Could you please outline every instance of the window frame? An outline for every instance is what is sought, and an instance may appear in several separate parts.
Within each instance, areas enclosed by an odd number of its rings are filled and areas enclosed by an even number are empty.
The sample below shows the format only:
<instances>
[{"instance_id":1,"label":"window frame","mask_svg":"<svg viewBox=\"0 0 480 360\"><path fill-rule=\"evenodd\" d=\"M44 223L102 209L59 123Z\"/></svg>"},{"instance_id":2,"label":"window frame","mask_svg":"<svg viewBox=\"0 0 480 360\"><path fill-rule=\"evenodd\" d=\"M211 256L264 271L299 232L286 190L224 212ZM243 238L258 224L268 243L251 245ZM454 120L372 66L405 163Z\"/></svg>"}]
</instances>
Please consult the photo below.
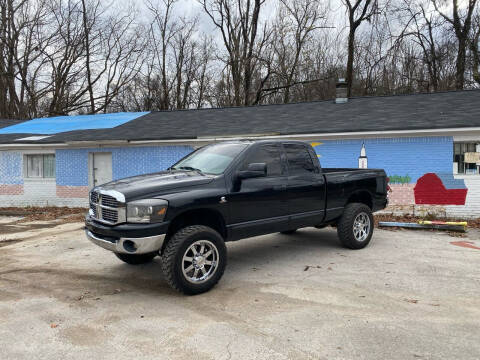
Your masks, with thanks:
<instances>
[{"instance_id":1,"label":"window frame","mask_svg":"<svg viewBox=\"0 0 480 360\"><path fill-rule=\"evenodd\" d=\"M56 181L56 156L55 152L44 152L40 153L36 152L29 152L23 154L23 176L24 180L31 181ZM41 176L35 177L37 176L29 176L29 158L34 156L41 157L40 165L40 170ZM53 158L53 176L49 177L45 177L45 168L44 170L45 158L49 156Z\"/></svg>"},{"instance_id":2,"label":"window frame","mask_svg":"<svg viewBox=\"0 0 480 360\"><path fill-rule=\"evenodd\" d=\"M480 165L475 165L476 171L475 173L470 172L466 172L467 169L474 170L473 163L464 163L464 154L468 152L478 152L480 145L480 141L453 141L453 153L452 168L454 175L480 175ZM457 164L456 171L453 167L455 163ZM459 151L456 149L459 148ZM455 161L458 159L459 161Z\"/></svg>"}]
</instances>

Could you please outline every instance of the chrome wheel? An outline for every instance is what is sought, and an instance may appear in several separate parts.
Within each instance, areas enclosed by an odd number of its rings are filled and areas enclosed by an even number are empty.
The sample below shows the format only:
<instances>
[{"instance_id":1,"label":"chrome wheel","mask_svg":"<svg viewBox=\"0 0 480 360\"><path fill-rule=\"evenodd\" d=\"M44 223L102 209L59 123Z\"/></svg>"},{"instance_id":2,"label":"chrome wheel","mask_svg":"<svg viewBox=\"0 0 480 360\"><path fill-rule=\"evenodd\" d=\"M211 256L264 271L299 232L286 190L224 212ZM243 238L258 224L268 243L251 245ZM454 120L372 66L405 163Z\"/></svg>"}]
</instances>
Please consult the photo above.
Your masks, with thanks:
<instances>
[{"instance_id":1,"label":"chrome wheel","mask_svg":"<svg viewBox=\"0 0 480 360\"><path fill-rule=\"evenodd\" d=\"M186 280L192 283L202 283L210 279L217 270L219 256L216 246L208 240L198 240L189 246L182 259L182 268L183 274Z\"/></svg>"},{"instance_id":2,"label":"chrome wheel","mask_svg":"<svg viewBox=\"0 0 480 360\"><path fill-rule=\"evenodd\" d=\"M370 232L371 222L369 217L367 213L361 212L356 216L354 221L353 224L353 233L356 240L361 242L366 240L368 237Z\"/></svg>"}]
</instances>

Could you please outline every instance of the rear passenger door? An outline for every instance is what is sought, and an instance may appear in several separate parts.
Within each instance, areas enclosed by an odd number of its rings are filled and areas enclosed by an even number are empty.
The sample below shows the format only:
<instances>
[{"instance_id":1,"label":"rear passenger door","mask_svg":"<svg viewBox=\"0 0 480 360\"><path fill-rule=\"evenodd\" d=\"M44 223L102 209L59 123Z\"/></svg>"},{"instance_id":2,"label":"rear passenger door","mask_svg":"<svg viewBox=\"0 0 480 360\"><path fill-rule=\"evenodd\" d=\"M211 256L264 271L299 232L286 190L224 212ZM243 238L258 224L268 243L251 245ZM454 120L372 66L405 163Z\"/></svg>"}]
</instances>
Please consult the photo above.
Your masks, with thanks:
<instances>
[{"instance_id":1,"label":"rear passenger door","mask_svg":"<svg viewBox=\"0 0 480 360\"><path fill-rule=\"evenodd\" d=\"M308 226L313 226L321 223L324 217L326 186L325 180L320 168L313 161L312 156L307 145L296 143L284 143L283 145L287 159L288 169L287 196L289 214L291 215L290 224L292 228Z\"/></svg>"}]
</instances>

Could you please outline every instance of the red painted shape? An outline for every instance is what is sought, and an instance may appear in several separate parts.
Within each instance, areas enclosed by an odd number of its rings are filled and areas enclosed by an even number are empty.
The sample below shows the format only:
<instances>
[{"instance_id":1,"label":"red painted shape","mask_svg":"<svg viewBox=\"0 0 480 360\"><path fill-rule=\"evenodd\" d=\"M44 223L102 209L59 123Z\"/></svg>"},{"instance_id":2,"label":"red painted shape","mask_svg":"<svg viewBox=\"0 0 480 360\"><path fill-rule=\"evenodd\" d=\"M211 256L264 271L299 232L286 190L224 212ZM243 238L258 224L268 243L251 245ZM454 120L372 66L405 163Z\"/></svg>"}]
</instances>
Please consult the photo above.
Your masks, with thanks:
<instances>
[{"instance_id":1,"label":"red painted shape","mask_svg":"<svg viewBox=\"0 0 480 360\"><path fill-rule=\"evenodd\" d=\"M480 247L475 246L473 242L467 241L457 241L453 242L450 242L450 244L462 247L474 249L480 250Z\"/></svg>"},{"instance_id":2,"label":"red painted shape","mask_svg":"<svg viewBox=\"0 0 480 360\"><path fill-rule=\"evenodd\" d=\"M435 173L427 173L418 179L417 183L414 189L415 201L416 204L445 205L465 205L466 196L468 189L446 189L440 178Z\"/></svg>"}]
</instances>

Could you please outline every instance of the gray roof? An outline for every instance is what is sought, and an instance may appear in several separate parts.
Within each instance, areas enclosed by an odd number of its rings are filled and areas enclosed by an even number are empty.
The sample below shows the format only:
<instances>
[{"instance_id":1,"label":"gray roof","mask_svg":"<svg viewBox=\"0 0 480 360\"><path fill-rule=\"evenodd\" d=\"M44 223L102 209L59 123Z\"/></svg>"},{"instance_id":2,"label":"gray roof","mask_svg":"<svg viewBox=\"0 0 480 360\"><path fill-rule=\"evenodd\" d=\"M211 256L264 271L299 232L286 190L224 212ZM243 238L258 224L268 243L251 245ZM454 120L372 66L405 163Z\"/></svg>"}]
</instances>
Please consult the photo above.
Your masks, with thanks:
<instances>
[{"instance_id":1,"label":"gray roof","mask_svg":"<svg viewBox=\"0 0 480 360\"><path fill-rule=\"evenodd\" d=\"M128 140L157 140L194 139L206 137L268 135L284 135L317 133L321 134L347 132L382 131L480 127L480 89L423 94L350 98L347 104L336 104L332 101L320 101L286 104L188 110L165 111L153 112L111 129L81 130L59 133L38 141L22 141L34 143L53 143L77 141ZM16 140L31 134L0 134L0 143L23 143Z\"/></svg>"}]
</instances>

